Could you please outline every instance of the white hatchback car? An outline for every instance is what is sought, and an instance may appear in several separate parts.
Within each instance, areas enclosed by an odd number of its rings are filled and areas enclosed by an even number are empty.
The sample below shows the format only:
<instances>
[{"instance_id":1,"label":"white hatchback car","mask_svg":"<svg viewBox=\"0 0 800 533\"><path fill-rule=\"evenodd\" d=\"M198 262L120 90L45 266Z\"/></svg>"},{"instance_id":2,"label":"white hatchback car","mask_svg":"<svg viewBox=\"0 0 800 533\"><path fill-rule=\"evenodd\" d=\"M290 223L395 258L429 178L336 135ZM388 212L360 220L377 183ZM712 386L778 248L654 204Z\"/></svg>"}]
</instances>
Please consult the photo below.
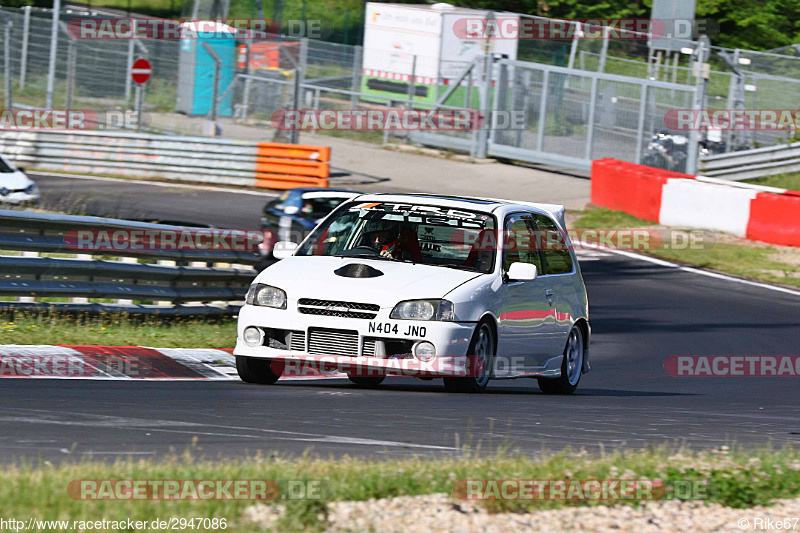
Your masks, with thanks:
<instances>
[{"instance_id":1,"label":"white hatchback car","mask_svg":"<svg viewBox=\"0 0 800 533\"><path fill-rule=\"evenodd\" d=\"M6 159L0 156L0 204L4 203L17 205L27 203L38 204L40 200L40 193L36 184L25 174L24 170L15 167Z\"/></svg>"},{"instance_id":2,"label":"white hatchback car","mask_svg":"<svg viewBox=\"0 0 800 533\"><path fill-rule=\"evenodd\" d=\"M573 393L588 365L590 332L587 295L581 272L564 226L564 206L489 199L410 194L366 194L343 203L313 230L302 244L277 243L275 256L284 259L262 271L252 284L238 318L238 335L234 352L239 376L246 382L273 384L289 361L309 362L332 357L356 385L377 386L387 374L413 375L427 379L443 376L447 391L482 392L490 379L535 377L544 393Z\"/></svg>"}]
</instances>

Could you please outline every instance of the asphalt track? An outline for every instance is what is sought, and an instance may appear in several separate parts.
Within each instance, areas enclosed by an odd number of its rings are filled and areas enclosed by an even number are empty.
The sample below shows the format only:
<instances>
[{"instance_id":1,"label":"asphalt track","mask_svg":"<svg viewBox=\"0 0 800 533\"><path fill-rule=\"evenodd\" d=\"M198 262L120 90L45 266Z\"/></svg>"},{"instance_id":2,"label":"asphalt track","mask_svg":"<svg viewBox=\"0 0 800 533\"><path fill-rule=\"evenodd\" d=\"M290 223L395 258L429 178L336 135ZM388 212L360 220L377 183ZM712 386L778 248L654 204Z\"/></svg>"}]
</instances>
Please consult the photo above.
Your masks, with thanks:
<instances>
[{"instance_id":1,"label":"asphalt track","mask_svg":"<svg viewBox=\"0 0 800 533\"><path fill-rule=\"evenodd\" d=\"M184 451L196 437L196 454L213 457L276 451L296 455L309 448L323 455L391 456L401 454L435 455L456 453L465 445L486 450L502 446L532 454L572 447L592 450L667 444L704 448L736 443L748 446L800 444L800 382L799 378L670 377L663 368L670 355L800 355L800 295L703 275L623 255L600 252L582 254L582 266L589 293L593 337L591 358L592 372L584 376L577 394L568 397L544 396L533 381L493 382L484 395L445 394L440 382L391 377L379 390L357 390L342 380L289 382L259 387L238 382L162 382L7 379L0 381L0 461L19 458L59 460L87 455L111 459L130 453L145 456ZM223 192L175 190L140 184L124 187L124 197L112 196L121 184L38 177L46 202L70 194L85 194L93 210L117 206L146 210L139 215L175 219L177 214L201 216L196 221L222 226L255 224L265 198Z\"/></svg>"}]
</instances>

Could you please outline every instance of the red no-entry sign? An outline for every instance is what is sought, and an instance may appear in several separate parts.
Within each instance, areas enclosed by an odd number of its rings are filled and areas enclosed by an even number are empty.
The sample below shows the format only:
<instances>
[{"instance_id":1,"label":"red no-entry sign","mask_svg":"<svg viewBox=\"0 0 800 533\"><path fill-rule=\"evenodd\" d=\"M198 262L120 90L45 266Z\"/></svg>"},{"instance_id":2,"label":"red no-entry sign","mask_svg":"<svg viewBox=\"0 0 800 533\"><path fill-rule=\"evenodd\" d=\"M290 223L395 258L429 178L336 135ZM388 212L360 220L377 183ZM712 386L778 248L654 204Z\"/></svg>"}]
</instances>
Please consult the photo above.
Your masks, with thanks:
<instances>
[{"instance_id":1,"label":"red no-entry sign","mask_svg":"<svg viewBox=\"0 0 800 533\"><path fill-rule=\"evenodd\" d=\"M133 64L131 70L131 77L134 82L140 84L145 83L150 77L152 73L152 65L147 59L139 58Z\"/></svg>"}]
</instances>

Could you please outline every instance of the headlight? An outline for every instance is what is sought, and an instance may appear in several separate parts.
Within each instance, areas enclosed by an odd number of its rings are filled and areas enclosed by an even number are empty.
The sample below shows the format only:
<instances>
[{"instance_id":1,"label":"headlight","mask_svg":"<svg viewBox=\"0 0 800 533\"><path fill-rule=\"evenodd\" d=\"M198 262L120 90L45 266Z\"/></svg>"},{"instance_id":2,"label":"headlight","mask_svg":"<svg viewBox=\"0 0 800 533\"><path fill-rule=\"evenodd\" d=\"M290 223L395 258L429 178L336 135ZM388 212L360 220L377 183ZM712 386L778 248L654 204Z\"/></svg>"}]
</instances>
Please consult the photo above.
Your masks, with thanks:
<instances>
[{"instance_id":1,"label":"headlight","mask_svg":"<svg viewBox=\"0 0 800 533\"><path fill-rule=\"evenodd\" d=\"M412 320L427 320L450 321L454 320L454 308L453 303L447 300L439 299L433 299L429 300L412 300L400 302L395 306L390 315L391 319Z\"/></svg>"},{"instance_id":2,"label":"headlight","mask_svg":"<svg viewBox=\"0 0 800 533\"><path fill-rule=\"evenodd\" d=\"M32 194L38 191L38 186L34 183L33 183L23 190L25 191L24 192L28 194Z\"/></svg>"},{"instance_id":3,"label":"headlight","mask_svg":"<svg viewBox=\"0 0 800 533\"><path fill-rule=\"evenodd\" d=\"M282 309L286 309L286 293L282 289L264 284L253 284L248 291L246 298L246 303L250 305L272 307Z\"/></svg>"}]
</instances>

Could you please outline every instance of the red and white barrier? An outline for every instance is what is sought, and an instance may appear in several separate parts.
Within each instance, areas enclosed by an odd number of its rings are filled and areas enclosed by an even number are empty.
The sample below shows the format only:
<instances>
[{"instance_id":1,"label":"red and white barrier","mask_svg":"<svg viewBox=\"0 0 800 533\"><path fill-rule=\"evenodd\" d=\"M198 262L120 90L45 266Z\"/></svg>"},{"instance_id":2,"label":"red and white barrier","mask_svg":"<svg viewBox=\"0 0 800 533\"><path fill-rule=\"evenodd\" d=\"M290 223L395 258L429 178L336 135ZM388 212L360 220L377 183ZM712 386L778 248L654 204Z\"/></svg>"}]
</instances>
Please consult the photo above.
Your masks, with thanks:
<instances>
[{"instance_id":1,"label":"red and white barrier","mask_svg":"<svg viewBox=\"0 0 800 533\"><path fill-rule=\"evenodd\" d=\"M640 218L665 225L715 230L750 239L781 245L800 246L800 192L728 181L667 171L612 159L602 159L593 162L591 181L591 199L593 204L612 209L621 210Z\"/></svg>"}]
</instances>

